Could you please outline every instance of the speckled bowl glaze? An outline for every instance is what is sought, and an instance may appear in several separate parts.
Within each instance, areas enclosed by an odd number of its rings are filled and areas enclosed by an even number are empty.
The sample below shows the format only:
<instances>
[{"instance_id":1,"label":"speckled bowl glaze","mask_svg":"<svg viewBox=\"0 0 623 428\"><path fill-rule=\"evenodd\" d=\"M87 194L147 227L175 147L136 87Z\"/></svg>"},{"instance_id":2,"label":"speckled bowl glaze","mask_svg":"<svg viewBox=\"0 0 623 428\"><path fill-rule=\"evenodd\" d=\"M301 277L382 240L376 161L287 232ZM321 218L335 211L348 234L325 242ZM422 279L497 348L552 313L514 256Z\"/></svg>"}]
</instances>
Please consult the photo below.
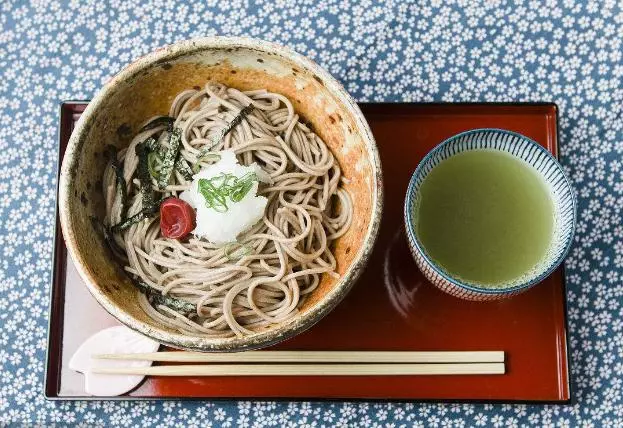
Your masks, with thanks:
<instances>
[{"instance_id":1,"label":"speckled bowl glaze","mask_svg":"<svg viewBox=\"0 0 623 428\"><path fill-rule=\"evenodd\" d=\"M563 261L572 243L576 221L576 204L573 190L559 163L549 152L536 142L518 133L499 129L476 129L455 135L444 141L427 154L419 164L411 178L406 197L404 209L405 226L411 252L419 268L429 281L442 290L454 296L465 299L482 301L502 299L525 291L541 281L553 272ZM422 182L434 167L442 161L462 152L479 149L491 149L507 152L531 165L544 180L550 190L556 218L553 235L552 245L545 263L524 281L513 286L502 288L485 288L469 284L452 277L439 266L426 252L416 233L417 215L414 208Z\"/></svg>"},{"instance_id":2,"label":"speckled bowl glaze","mask_svg":"<svg viewBox=\"0 0 623 428\"><path fill-rule=\"evenodd\" d=\"M74 129L63 160L59 186L59 205L61 225L68 250L91 293L106 310L124 324L160 342L177 348L202 351L239 351L264 347L293 336L310 327L331 311L350 290L367 262L378 232L382 208L382 185L380 160L374 139L368 125L356 103L329 73L307 58L273 43L243 38L211 37L180 42L160 49L137 60L111 79L89 104ZM141 123L153 115L166 113L175 95L182 90L203 85L211 79L242 90L263 88L283 94L292 101L297 111L329 146L350 182L346 187L351 193L354 203L354 219L350 231L336 242L335 249L339 279L324 276L319 286L301 308L298 315L287 322L243 338L215 339L181 334L157 323L144 314L137 302L136 290L112 256L93 220L103 218L104 212L101 179L106 162L103 153L106 144L126 147Z\"/></svg>"}]
</instances>

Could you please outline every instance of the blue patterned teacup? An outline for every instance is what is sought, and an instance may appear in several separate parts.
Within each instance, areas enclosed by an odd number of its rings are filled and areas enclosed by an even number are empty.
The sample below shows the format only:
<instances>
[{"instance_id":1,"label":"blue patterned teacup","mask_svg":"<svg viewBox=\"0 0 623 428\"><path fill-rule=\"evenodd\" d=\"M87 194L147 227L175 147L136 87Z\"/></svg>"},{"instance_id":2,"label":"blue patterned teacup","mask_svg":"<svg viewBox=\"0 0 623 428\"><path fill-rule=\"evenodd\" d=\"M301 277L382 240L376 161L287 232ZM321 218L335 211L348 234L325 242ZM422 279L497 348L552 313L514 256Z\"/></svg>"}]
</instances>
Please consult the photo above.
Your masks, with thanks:
<instances>
[{"instance_id":1,"label":"blue patterned teacup","mask_svg":"<svg viewBox=\"0 0 623 428\"><path fill-rule=\"evenodd\" d=\"M415 170L410 181L405 201L404 216L406 232L412 254L419 268L430 282L442 290L456 297L471 300L491 300L504 298L523 292L541 281L553 272L563 261L571 245L576 223L576 204L573 190L560 165L550 153L536 142L518 133L499 129L476 129L455 135L442 142L424 157ZM508 287L494 288L487 288L468 283L451 276L440 267L426 252L416 233L417 221L417 214L413 208L423 181L432 169L442 161L459 153L479 149L492 149L506 152L526 162L534 168L550 188L556 221L554 227L552 243L545 262L536 270L519 283Z\"/></svg>"}]
</instances>

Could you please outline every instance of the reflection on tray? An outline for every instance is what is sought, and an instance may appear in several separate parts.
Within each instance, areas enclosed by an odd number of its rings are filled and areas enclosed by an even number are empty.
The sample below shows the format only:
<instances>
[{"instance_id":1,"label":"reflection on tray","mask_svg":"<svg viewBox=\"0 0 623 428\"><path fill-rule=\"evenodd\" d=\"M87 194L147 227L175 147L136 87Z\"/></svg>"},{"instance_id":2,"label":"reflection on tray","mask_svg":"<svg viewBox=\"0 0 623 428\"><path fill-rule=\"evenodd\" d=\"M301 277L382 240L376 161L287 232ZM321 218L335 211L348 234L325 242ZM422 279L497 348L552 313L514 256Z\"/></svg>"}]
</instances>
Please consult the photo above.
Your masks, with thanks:
<instances>
[{"instance_id":1,"label":"reflection on tray","mask_svg":"<svg viewBox=\"0 0 623 428\"><path fill-rule=\"evenodd\" d=\"M394 234L388 247L386 248L383 260L383 277L385 286L392 304L403 318L409 318L409 312L413 306L416 293L423 284L423 276L414 281L412 277L406 282L402 276L403 272L402 267L409 263L414 264L413 260L402 260L401 255L409 254L409 250L403 228L399 228ZM411 268L409 276L413 276L413 271Z\"/></svg>"}]
</instances>

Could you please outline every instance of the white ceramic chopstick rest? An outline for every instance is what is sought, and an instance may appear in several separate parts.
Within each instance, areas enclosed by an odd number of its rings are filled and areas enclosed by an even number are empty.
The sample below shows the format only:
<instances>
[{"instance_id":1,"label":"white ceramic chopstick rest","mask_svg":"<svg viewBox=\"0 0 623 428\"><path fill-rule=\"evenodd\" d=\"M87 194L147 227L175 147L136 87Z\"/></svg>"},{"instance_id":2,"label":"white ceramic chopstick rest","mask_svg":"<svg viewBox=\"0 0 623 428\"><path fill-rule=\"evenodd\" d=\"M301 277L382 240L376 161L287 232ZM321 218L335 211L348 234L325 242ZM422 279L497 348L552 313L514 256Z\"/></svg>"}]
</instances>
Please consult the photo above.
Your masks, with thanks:
<instances>
[{"instance_id":1,"label":"white ceramic chopstick rest","mask_svg":"<svg viewBox=\"0 0 623 428\"><path fill-rule=\"evenodd\" d=\"M135 360L127 361L91 359L92 355L102 354L129 353L156 352L160 344L124 326L117 326L102 330L88 338L73 355L69 363L70 369L83 373L85 377L85 391L89 394L97 396L115 396L123 394L133 389L143 380L144 376L140 375L112 375L91 373L91 368L96 367L149 367L153 362Z\"/></svg>"}]
</instances>

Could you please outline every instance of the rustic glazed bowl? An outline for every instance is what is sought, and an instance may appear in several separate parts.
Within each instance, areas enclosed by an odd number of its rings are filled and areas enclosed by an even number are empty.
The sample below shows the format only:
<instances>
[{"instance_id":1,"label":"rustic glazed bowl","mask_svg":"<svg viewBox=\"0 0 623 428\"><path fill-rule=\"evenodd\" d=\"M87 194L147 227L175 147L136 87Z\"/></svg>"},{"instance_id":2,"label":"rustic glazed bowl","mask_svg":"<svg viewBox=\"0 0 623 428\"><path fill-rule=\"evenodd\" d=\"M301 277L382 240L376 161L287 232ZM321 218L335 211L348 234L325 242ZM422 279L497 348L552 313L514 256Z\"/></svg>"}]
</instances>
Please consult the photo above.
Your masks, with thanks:
<instances>
[{"instance_id":1,"label":"rustic glazed bowl","mask_svg":"<svg viewBox=\"0 0 623 428\"><path fill-rule=\"evenodd\" d=\"M213 37L185 41L162 48L135 61L109 81L89 104L74 129L63 160L59 186L59 204L61 225L68 250L91 293L100 304L123 324L160 342L177 348L202 351L239 351L267 346L293 336L310 327L331 311L350 290L367 262L378 232L382 208L382 185L380 160L373 136L357 104L331 75L312 61L290 50L272 43L244 38ZM348 232L335 243L338 279L324 276L319 286L305 302L297 316L286 322L243 338L214 339L178 333L150 319L139 307L135 288L111 254L94 220L104 218L104 209L101 181L106 161L103 153L106 145L127 146L142 122L155 115L166 114L175 95L185 89L203 85L211 79L242 90L262 88L285 95L292 101L297 111L329 146L349 181L346 187L351 193L354 204L353 223Z\"/></svg>"},{"instance_id":2,"label":"rustic glazed bowl","mask_svg":"<svg viewBox=\"0 0 623 428\"><path fill-rule=\"evenodd\" d=\"M422 159L412 176L407 192L404 209L404 219L410 250L420 270L430 282L445 292L462 299L482 301L503 299L524 292L540 282L548 276L562 263L568 252L572 243L576 224L576 203L573 189L561 166L551 153L536 142L518 133L500 129L485 128L471 130L452 136L438 145ZM434 167L443 161L462 152L482 149L503 151L512 155L530 165L541 177L550 190L556 220L554 226L552 243L543 263L539 266L521 282L500 288L485 288L454 278L428 255L416 232L418 221L416 206L421 184Z\"/></svg>"}]
</instances>

